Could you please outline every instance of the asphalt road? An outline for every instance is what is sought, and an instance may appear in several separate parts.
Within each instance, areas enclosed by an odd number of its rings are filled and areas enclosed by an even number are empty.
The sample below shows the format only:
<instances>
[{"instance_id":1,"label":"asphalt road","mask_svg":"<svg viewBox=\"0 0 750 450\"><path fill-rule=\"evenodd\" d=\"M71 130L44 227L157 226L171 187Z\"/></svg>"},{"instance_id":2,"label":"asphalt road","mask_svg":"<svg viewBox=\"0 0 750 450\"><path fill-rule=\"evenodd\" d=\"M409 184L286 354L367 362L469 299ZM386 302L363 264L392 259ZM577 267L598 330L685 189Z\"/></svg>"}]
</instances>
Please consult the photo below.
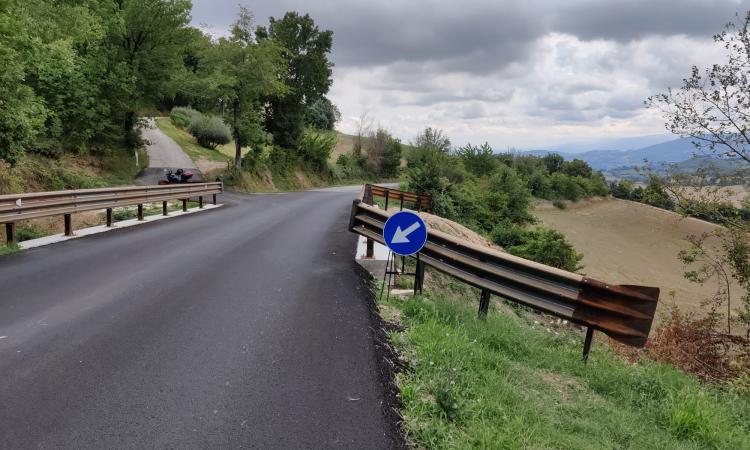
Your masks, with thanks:
<instances>
[{"instance_id":1,"label":"asphalt road","mask_svg":"<svg viewBox=\"0 0 750 450\"><path fill-rule=\"evenodd\" d=\"M364 284L352 261L356 238L346 230L353 191L331 191L252 196L221 195L227 206L216 210L130 228L0 257L0 448L391 448L400 444L393 425L386 417L384 388L379 377Z\"/></svg>"}]
</instances>

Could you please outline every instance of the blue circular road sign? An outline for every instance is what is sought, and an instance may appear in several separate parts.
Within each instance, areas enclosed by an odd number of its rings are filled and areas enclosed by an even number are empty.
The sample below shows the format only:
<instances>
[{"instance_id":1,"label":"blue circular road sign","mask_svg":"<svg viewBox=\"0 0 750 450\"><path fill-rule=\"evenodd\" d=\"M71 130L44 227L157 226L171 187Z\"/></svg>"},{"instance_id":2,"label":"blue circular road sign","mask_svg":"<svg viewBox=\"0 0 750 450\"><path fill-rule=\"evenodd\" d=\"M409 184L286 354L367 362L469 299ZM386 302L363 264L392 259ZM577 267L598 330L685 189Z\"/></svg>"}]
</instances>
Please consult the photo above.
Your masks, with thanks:
<instances>
[{"instance_id":1,"label":"blue circular road sign","mask_svg":"<svg viewBox=\"0 0 750 450\"><path fill-rule=\"evenodd\" d=\"M408 211L401 211L391 216L386 222L384 226L383 235L385 242L389 249L395 253L402 256L410 256L420 251L425 244L427 239L427 230L425 222L415 213Z\"/></svg>"}]
</instances>

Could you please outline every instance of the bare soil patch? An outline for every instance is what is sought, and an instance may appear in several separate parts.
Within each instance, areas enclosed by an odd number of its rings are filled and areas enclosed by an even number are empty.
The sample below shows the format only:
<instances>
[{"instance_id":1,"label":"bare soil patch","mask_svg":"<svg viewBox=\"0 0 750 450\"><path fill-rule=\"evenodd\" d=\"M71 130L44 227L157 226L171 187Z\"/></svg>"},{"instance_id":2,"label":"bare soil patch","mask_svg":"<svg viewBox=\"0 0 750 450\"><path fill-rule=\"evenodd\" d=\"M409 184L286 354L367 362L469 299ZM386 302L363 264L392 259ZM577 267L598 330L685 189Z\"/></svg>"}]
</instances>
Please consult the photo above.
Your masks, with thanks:
<instances>
[{"instance_id":1,"label":"bare soil patch","mask_svg":"<svg viewBox=\"0 0 750 450\"><path fill-rule=\"evenodd\" d=\"M538 205L533 212L544 225L561 231L584 256L582 273L614 283L659 286L661 290L659 314L665 313L667 305L671 303L670 292L674 293L674 302L686 311L698 310L701 301L712 296L716 287L712 283L702 286L686 281L683 276L686 269L677 258L678 251L687 248L686 236L712 232L718 226L713 224L692 218L684 218L677 214L643 204L617 199L599 199L575 203L562 210L546 205ZM732 297L737 298L739 291L735 288Z\"/></svg>"},{"instance_id":2,"label":"bare soil patch","mask_svg":"<svg viewBox=\"0 0 750 450\"><path fill-rule=\"evenodd\" d=\"M209 172L226 169L227 167L227 162L223 161L208 160L207 158L199 157L194 161L198 169L204 174L208 174Z\"/></svg>"}]
</instances>

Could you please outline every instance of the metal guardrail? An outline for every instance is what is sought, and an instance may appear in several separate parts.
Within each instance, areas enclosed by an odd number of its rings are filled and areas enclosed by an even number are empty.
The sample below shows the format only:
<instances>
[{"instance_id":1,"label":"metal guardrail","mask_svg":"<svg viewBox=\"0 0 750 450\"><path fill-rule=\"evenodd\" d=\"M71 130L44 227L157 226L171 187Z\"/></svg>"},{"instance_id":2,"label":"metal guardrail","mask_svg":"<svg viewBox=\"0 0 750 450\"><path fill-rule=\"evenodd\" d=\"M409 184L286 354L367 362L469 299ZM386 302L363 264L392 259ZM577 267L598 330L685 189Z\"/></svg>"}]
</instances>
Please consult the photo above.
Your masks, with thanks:
<instances>
[{"instance_id":1,"label":"metal guardrail","mask_svg":"<svg viewBox=\"0 0 750 450\"><path fill-rule=\"evenodd\" d=\"M489 248L475 245L431 228L425 247L419 252L415 291L422 288L424 265L428 265L440 271L482 290L480 301L480 314L486 315L491 293L546 313L565 319L588 328L584 350L584 359L590 347L593 330L601 331L617 341L636 347L644 347L654 318L659 295L659 288L627 285L614 285L537 263ZM350 231L384 244L383 233L384 224L391 214L366 203L367 193L365 188L364 195L353 202L349 226Z\"/></svg>"},{"instance_id":2,"label":"metal guardrail","mask_svg":"<svg viewBox=\"0 0 750 450\"><path fill-rule=\"evenodd\" d=\"M107 226L113 226L112 209L117 207L138 205L138 219L143 221L143 204L149 203L162 202L163 215L167 215L167 200L183 200L183 210L187 211L187 200L198 197L199 207L203 208L203 197L211 195L216 205L216 195L223 192L223 182L210 182L208 183L190 183L153 186L88 189L4 195L0 196L0 223L6 224L6 238L9 243L14 241L15 222L23 220L59 215L64 215L65 235L70 237L73 233L71 219L71 214L86 211L107 209Z\"/></svg>"},{"instance_id":3,"label":"metal guardrail","mask_svg":"<svg viewBox=\"0 0 750 450\"><path fill-rule=\"evenodd\" d=\"M418 211L422 211L431 212L432 200L430 196L422 195L377 185L366 184L364 194L369 196L365 203L373 204L373 197L380 197L385 199L385 208L387 211L389 204L389 200L396 200L400 201L400 207L402 210L405 202L415 205Z\"/></svg>"}]
</instances>

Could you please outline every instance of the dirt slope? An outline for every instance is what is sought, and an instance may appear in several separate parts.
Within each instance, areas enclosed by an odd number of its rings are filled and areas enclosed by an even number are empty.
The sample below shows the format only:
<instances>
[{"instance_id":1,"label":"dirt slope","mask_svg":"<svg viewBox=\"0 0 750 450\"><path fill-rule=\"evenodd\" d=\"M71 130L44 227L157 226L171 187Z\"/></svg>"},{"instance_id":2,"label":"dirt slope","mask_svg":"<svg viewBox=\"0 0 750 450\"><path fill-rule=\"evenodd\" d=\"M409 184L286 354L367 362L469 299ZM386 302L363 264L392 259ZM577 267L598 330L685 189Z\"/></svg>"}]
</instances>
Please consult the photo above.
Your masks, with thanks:
<instances>
[{"instance_id":1,"label":"dirt slope","mask_svg":"<svg viewBox=\"0 0 750 450\"><path fill-rule=\"evenodd\" d=\"M671 302L669 292L674 291L676 304L689 310L695 310L701 301L711 296L715 291L715 284L700 286L684 280L683 274L686 269L677 258L678 251L687 247L685 237L692 234L697 235L715 230L716 225L690 218L684 218L674 213L638 203L615 199L608 200L583 201L561 210L545 205L538 206L533 213L546 225L560 231L572 242L578 251L584 254L584 272L590 276L615 283L659 286L663 290L660 300L662 313L665 305Z\"/></svg>"}]
</instances>

